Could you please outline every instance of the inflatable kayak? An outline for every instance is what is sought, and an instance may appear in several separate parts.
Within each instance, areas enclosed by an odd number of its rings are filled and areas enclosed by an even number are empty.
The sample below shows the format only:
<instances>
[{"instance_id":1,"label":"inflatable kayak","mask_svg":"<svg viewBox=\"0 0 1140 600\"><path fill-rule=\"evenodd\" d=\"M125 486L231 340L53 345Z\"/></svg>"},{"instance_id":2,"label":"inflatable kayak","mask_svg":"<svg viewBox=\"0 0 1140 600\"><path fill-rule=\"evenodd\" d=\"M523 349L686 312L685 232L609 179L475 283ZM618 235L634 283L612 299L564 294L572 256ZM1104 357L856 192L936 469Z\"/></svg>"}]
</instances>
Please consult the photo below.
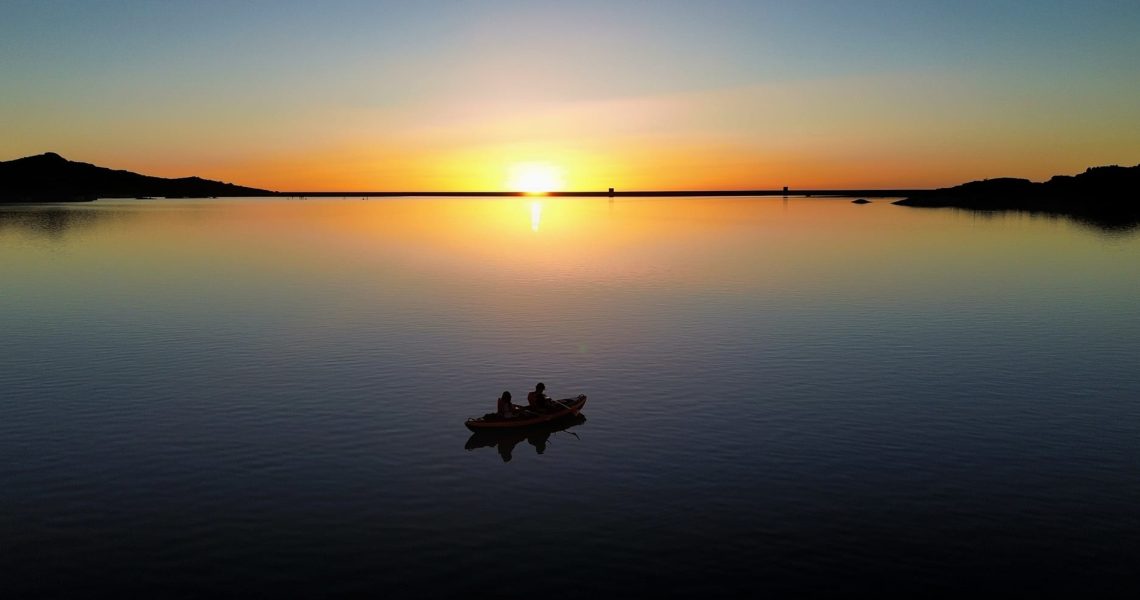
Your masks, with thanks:
<instances>
[{"instance_id":1,"label":"inflatable kayak","mask_svg":"<svg viewBox=\"0 0 1140 600\"><path fill-rule=\"evenodd\" d=\"M495 413L489 413L481 417L468 419L465 424L472 431L504 429L526 427L546 423L570 416L578 414L586 402L588 396L582 395L576 397L552 401L550 406L540 409L525 407L509 416L504 418Z\"/></svg>"}]
</instances>

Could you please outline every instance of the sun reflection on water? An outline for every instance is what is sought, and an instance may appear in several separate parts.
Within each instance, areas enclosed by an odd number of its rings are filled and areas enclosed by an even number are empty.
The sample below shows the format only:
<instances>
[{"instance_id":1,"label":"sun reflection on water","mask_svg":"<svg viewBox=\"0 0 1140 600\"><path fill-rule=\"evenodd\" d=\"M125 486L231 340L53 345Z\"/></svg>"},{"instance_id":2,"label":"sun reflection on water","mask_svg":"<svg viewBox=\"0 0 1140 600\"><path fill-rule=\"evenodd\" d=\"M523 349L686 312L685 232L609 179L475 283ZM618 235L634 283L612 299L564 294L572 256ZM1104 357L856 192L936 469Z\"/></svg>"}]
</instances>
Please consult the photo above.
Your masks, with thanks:
<instances>
[{"instance_id":1,"label":"sun reflection on water","mask_svg":"<svg viewBox=\"0 0 1140 600\"><path fill-rule=\"evenodd\" d=\"M542 203L536 201L530 203L531 223L531 228L533 232L538 232L542 215Z\"/></svg>"}]
</instances>

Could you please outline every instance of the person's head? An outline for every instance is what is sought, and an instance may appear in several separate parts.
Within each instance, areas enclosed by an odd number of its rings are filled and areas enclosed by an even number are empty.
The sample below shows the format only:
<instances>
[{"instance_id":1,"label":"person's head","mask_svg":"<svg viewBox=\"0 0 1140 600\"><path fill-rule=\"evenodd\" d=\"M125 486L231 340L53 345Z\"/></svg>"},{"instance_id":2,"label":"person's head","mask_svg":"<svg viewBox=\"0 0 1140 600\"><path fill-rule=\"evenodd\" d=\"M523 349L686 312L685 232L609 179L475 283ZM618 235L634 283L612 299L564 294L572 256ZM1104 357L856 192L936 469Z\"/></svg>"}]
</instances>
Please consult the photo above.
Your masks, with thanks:
<instances>
[{"instance_id":1,"label":"person's head","mask_svg":"<svg viewBox=\"0 0 1140 600\"><path fill-rule=\"evenodd\" d=\"M536 386L535 390L539 392L543 392L545 389L545 384L541 382L539 382Z\"/></svg>"},{"instance_id":2,"label":"person's head","mask_svg":"<svg viewBox=\"0 0 1140 600\"><path fill-rule=\"evenodd\" d=\"M510 401L512 397L509 391L504 391L501 396L500 400Z\"/></svg>"}]
</instances>

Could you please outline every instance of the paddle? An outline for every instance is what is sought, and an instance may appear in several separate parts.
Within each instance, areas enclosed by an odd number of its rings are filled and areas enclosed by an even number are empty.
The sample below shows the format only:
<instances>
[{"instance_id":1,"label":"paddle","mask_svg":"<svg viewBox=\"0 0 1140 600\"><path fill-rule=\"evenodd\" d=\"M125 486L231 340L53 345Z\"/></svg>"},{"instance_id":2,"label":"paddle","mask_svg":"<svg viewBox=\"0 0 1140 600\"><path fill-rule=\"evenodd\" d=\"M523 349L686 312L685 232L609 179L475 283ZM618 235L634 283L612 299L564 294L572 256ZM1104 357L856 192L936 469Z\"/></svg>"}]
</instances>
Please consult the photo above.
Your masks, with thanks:
<instances>
[{"instance_id":1,"label":"paddle","mask_svg":"<svg viewBox=\"0 0 1140 600\"><path fill-rule=\"evenodd\" d=\"M560 400L548 399L547 407L555 408L559 411L567 409L575 399L571 398ZM523 407L521 405L517 413L533 417L537 417L546 416L550 414L549 412L536 411L529 407Z\"/></svg>"}]
</instances>

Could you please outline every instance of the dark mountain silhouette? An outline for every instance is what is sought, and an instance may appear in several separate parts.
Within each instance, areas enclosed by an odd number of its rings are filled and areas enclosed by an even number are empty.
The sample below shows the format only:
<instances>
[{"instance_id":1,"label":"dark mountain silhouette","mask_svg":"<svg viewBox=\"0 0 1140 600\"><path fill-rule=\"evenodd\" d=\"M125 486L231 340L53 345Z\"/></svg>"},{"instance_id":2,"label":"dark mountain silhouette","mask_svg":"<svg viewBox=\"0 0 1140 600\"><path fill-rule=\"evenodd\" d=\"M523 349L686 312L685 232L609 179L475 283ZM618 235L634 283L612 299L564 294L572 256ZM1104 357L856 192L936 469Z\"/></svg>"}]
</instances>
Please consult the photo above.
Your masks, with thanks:
<instances>
[{"instance_id":1,"label":"dark mountain silhouette","mask_svg":"<svg viewBox=\"0 0 1140 600\"><path fill-rule=\"evenodd\" d=\"M193 177L171 179L147 176L121 170L114 170L85 163L69 161L57 154L48 153L0 163L0 203L88 201L101 197L155 197L266 196L273 192Z\"/></svg>"},{"instance_id":2,"label":"dark mountain silhouette","mask_svg":"<svg viewBox=\"0 0 1140 600\"><path fill-rule=\"evenodd\" d=\"M1035 183L1025 179L1001 178L971 182L962 185L917 193L894 204L918 207L950 207L986 211L1016 211L1064 216L1106 229L1130 229L1140 225L1140 202L1137 198L1137 192L1140 188L1140 165L1131 167L1109 166L1091 168L1076 176L1055 176L1044 183Z\"/></svg>"}]
</instances>

